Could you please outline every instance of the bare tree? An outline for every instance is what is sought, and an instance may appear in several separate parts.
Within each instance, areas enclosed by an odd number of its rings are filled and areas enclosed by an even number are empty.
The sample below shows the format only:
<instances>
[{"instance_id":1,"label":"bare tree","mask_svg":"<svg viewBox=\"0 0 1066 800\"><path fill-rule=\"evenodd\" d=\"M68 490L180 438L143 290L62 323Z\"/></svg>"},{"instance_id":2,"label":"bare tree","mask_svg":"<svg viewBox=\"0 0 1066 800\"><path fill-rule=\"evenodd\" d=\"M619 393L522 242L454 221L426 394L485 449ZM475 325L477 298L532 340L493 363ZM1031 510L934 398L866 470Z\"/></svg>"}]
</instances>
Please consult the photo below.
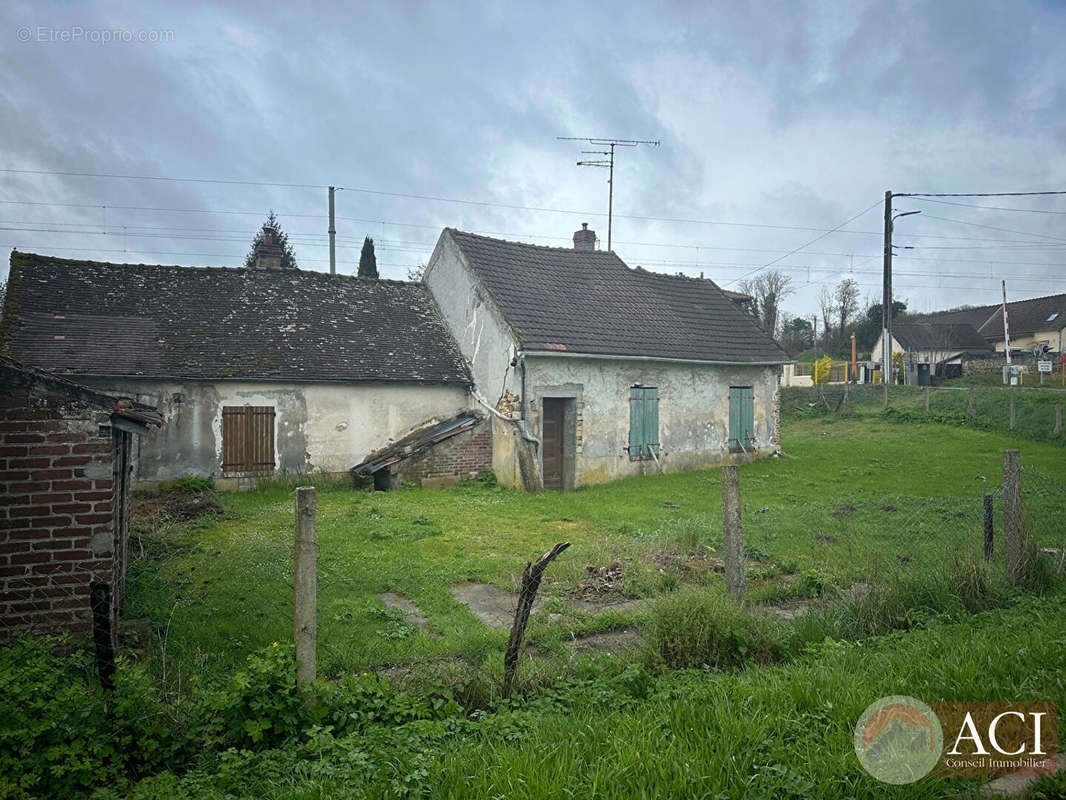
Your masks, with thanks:
<instances>
[{"instance_id":1,"label":"bare tree","mask_svg":"<svg viewBox=\"0 0 1066 800\"><path fill-rule=\"evenodd\" d=\"M823 345L827 350L833 341L832 331L833 329L833 321L835 309L835 299L833 291L828 287L823 285L820 290L818 299L823 328L822 337Z\"/></svg>"},{"instance_id":2,"label":"bare tree","mask_svg":"<svg viewBox=\"0 0 1066 800\"><path fill-rule=\"evenodd\" d=\"M795 292L790 276L776 270L771 270L752 280L745 281L740 284L741 290L753 298L753 313L760 326L772 336L777 336L781 302Z\"/></svg>"},{"instance_id":3,"label":"bare tree","mask_svg":"<svg viewBox=\"0 0 1066 800\"><path fill-rule=\"evenodd\" d=\"M850 278L843 278L835 290L834 296L839 324L840 341L843 346L847 334L846 328L857 312L859 307L860 288L857 282Z\"/></svg>"}]
</instances>

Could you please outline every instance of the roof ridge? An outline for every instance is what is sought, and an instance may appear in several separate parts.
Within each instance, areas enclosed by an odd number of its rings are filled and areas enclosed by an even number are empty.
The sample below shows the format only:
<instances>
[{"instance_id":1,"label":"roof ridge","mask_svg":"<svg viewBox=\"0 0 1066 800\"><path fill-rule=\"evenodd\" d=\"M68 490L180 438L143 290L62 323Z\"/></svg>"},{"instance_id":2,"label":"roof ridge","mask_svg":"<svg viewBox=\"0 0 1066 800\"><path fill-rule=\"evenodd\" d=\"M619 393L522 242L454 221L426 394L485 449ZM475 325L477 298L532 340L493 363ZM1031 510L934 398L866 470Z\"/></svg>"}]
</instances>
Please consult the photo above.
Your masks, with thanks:
<instances>
[{"instance_id":1,"label":"roof ridge","mask_svg":"<svg viewBox=\"0 0 1066 800\"><path fill-rule=\"evenodd\" d=\"M497 243L515 245L523 247L571 253L578 253L582 255L593 254L613 257L621 261L621 259L614 250L578 250L574 247L543 245L499 238L462 230L451 227L445 227L444 230L453 234L458 234Z\"/></svg>"},{"instance_id":2,"label":"roof ridge","mask_svg":"<svg viewBox=\"0 0 1066 800\"><path fill-rule=\"evenodd\" d=\"M101 267L134 268L143 268L155 270L172 270L214 272L246 272L250 273L289 276L293 275L308 276L318 276L333 279L364 282L369 285L376 283L407 286L425 286L421 281L408 281L385 278L369 279L341 273L332 274L316 270L296 269L263 269L241 266L210 266L99 261L88 259L77 259L13 250L10 257L12 264L17 256L23 264L29 262L54 265L89 268Z\"/></svg>"}]
</instances>

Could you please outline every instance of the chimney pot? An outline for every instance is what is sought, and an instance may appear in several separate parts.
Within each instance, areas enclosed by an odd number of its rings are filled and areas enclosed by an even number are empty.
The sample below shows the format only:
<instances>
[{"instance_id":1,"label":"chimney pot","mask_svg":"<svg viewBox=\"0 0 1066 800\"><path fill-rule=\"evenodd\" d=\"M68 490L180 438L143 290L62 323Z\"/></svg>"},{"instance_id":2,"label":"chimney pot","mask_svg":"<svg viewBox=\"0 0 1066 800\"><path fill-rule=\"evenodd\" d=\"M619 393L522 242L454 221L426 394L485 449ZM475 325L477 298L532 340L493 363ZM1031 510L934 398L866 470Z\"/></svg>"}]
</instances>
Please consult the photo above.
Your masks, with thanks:
<instances>
[{"instance_id":1,"label":"chimney pot","mask_svg":"<svg viewBox=\"0 0 1066 800\"><path fill-rule=\"evenodd\" d=\"M595 231L589 229L587 222L582 224L582 228L574 233L573 237L574 249L591 251L595 250L596 236Z\"/></svg>"}]
</instances>

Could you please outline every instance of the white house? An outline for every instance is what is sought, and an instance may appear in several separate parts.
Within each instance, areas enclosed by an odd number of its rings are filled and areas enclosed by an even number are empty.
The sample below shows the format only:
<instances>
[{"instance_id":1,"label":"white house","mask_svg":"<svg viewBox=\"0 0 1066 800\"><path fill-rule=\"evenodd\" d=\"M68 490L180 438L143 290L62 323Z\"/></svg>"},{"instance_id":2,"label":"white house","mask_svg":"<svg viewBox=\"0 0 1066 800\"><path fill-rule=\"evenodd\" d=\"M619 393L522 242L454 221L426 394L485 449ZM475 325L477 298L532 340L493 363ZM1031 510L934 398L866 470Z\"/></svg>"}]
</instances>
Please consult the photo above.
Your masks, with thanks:
<instances>
[{"instance_id":1,"label":"white house","mask_svg":"<svg viewBox=\"0 0 1066 800\"><path fill-rule=\"evenodd\" d=\"M635 474L698 468L772 453L779 448L779 373L788 356L711 281L670 276L629 268L615 253L595 250L595 234L585 226L574 234L574 248L553 248L506 241L444 229L423 277L470 367L476 399L497 412L493 424L493 467L502 483L531 486L542 478L545 487L567 489Z\"/></svg>"}]
</instances>

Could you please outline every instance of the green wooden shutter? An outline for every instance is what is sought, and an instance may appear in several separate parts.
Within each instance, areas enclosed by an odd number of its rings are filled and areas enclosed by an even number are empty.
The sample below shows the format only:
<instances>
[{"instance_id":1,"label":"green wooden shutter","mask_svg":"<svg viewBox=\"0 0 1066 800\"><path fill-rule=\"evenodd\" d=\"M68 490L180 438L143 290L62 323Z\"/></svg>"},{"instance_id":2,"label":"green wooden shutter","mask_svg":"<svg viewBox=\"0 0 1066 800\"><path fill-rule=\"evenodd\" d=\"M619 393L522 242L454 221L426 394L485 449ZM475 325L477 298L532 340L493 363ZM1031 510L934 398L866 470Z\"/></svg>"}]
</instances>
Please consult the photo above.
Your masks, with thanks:
<instances>
[{"instance_id":1,"label":"green wooden shutter","mask_svg":"<svg viewBox=\"0 0 1066 800\"><path fill-rule=\"evenodd\" d=\"M649 454L654 453L657 457L659 454L659 404L658 389L654 387L645 387L643 393L643 440Z\"/></svg>"},{"instance_id":2,"label":"green wooden shutter","mask_svg":"<svg viewBox=\"0 0 1066 800\"><path fill-rule=\"evenodd\" d=\"M643 414L644 408L642 387L630 387L630 416L629 439L629 454L631 458L640 458L643 452L642 448L643 442Z\"/></svg>"},{"instance_id":3,"label":"green wooden shutter","mask_svg":"<svg viewBox=\"0 0 1066 800\"><path fill-rule=\"evenodd\" d=\"M731 450L751 449L754 444L754 416L753 387L747 386L730 386L729 418L729 438L728 445Z\"/></svg>"}]
</instances>

